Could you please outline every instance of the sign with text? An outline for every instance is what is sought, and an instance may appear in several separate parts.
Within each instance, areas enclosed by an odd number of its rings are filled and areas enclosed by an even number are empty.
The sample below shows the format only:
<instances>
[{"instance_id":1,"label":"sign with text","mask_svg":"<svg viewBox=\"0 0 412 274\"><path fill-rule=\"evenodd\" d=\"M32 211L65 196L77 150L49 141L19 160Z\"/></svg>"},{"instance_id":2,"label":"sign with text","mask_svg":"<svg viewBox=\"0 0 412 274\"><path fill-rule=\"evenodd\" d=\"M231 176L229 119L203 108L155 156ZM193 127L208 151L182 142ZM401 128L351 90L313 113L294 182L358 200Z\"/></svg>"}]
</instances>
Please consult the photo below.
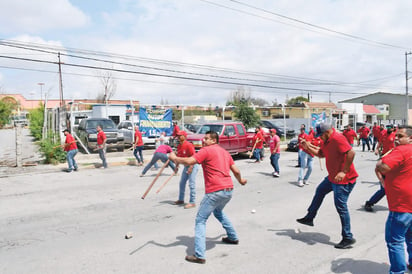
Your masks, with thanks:
<instances>
[{"instance_id":1,"label":"sign with text","mask_svg":"<svg viewBox=\"0 0 412 274\"><path fill-rule=\"evenodd\" d=\"M153 136L160 136L161 132L165 132L166 136L170 136L173 131L172 114L172 109L148 109L140 106L139 115L139 128L142 133L142 136L148 137Z\"/></svg>"}]
</instances>

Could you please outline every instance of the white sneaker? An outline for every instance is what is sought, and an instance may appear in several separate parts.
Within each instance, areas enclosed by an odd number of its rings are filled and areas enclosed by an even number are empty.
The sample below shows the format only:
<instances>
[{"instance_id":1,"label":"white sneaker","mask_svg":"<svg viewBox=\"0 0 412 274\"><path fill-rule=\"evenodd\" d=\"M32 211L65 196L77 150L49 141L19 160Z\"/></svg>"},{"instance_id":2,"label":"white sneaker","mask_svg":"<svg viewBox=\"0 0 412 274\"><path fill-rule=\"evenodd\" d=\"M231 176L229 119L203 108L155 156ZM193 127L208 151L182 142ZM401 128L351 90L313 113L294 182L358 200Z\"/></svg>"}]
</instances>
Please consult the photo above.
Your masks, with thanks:
<instances>
[{"instance_id":1,"label":"white sneaker","mask_svg":"<svg viewBox=\"0 0 412 274\"><path fill-rule=\"evenodd\" d=\"M308 180L303 180L303 184L305 185L309 185L309 184Z\"/></svg>"},{"instance_id":2,"label":"white sneaker","mask_svg":"<svg viewBox=\"0 0 412 274\"><path fill-rule=\"evenodd\" d=\"M279 177L280 176L279 173L275 172L273 174L274 177Z\"/></svg>"},{"instance_id":3,"label":"white sneaker","mask_svg":"<svg viewBox=\"0 0 412 274\"><path fill-rule=\"evenodd\" d=\"M298 186L301 187L305 186L304 185L302 180L299 180L298 182Z\"/></svg>"}]
</instances>

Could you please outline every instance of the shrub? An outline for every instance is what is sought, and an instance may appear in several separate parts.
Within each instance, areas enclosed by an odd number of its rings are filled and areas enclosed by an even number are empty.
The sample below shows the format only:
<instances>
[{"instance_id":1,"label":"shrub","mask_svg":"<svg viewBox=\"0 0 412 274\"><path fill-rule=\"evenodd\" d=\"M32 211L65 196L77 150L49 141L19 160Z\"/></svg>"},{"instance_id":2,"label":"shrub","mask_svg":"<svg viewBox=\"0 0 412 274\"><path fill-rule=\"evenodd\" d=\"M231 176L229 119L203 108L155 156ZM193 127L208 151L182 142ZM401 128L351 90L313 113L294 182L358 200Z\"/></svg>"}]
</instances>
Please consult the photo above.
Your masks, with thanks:
<instances>
[{"instance_id":1,"label":"shrub","mask_svg":"<svg viewBox=\"0 0 412 274\"><path fill-rule=\"evenodd\" d=\"M56 164L65 162L66 158L66 152L61 148L59 143L55 143L50 139L45 139L39 142L40 148L40 150L42 154L45 158L45 163L49 164Z\"/></svg>"}]
</instances>

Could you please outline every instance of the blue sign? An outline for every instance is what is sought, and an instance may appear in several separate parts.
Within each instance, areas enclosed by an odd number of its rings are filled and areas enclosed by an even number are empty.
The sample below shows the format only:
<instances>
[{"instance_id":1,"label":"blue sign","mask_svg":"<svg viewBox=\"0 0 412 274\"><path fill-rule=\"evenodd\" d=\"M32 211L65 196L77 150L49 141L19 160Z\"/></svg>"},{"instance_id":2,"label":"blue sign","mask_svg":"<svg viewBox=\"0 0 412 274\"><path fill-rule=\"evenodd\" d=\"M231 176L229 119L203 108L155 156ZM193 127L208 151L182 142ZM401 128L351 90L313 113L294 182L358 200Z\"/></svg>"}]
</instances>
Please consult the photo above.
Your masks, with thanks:
<instances>
[{"instance_id":1,"label":"blue sign","mask_svg":"<svg viewBox=\"0 0 412 274\"><path fill-rule=\"evenodd\" d=\"M172 109L154 109L156 108L147 109L143 107L140 107L139 114L139 129L143 136L147 137L154 136L160 136L161 132L165 132L166 136L170 136L173 131L172 114Z\"/></svg>"},{"instance_id":2,"label":"blue sign","mask_svg":"<svg viewBox=\"0 0 412 274\"><path fill-rule=\"evenodd\" d=\"M327 113L323 112L319 114L312 113L311 116L312 120L311 125L313 128L316 128L316 125L323 122L326 122L326 114Z\"/></svg>"}]
</instances>

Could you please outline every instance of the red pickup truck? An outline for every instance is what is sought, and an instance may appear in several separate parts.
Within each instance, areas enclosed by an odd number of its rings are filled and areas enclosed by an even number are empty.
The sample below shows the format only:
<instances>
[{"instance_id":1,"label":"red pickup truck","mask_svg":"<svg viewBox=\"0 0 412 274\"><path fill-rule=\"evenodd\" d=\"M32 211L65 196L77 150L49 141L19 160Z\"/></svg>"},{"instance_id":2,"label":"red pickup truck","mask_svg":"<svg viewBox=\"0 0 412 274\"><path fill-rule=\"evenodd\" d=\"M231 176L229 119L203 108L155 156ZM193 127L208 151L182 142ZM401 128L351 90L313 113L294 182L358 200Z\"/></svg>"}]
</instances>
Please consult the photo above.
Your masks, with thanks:
<instances>
[{"instance_id":1,"label":"red pickup truck","mask_svg":"<svg viewBox=\"0 0 412 274\"><path fill-rule=\"evenodd\" d=\"M193 144L196 150L199 150L203 145L203 138L206 132L211 131L217 132L219 136L219 144L231 154L236 154L252 150L254 144L253 139L254 133L247 132L242 122L224 121L203 124L196 134L191 134L187 136L187 140ZM269 143L270 134L265 134L264 137L267 144Z\"/></svg>"}]
</instances>

